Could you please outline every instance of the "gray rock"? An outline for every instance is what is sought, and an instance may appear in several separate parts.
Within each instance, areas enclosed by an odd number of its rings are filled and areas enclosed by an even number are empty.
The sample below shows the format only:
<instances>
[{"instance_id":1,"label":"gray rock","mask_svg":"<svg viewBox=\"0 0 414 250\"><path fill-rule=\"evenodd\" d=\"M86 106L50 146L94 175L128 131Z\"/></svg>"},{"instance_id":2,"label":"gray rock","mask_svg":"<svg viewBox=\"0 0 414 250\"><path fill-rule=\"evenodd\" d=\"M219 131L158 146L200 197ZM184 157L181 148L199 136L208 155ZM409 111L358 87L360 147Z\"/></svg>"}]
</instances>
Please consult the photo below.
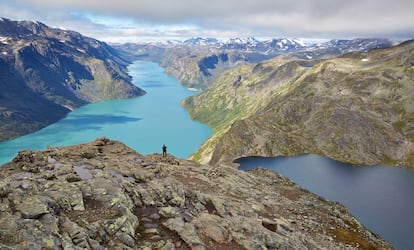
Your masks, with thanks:
<instances>
[{"instance_id":1,"label":"gray rock","mask_svg":"<svg viewBox=\"0 0 414 250\"><path fill-rule=\"evenodd\" d=\"M159 220L160 218L160 216L158 214L154 213L155 214L151 214L149 217L150 219L155 220Z\"/></svg>"},{"instance_id":2,"label":"gray rock","mask_svg":"<svg viewBox=\"0 0 414 250\"><path fill-rule=\"evenodd\" d=\"M181 218L177 217L178 218L171 218L164 222L163 225L171 230L177 232L180 237L180 238L188 244L191 248L204 249L205 249L205 245L204 243L200 238L194 225L193 224L184 222Z\"/></svg>"},{"instance_id":3,"label":"gray rock","mask_svg":"<svg viewBox=\"0 0 414 250\"><path fill-rule=\"evenodd\" d=\"M53 164L57 162L55 159L50 156L48 156L47 161L49 164Z\"/></svg>"},{"instance_id":4,"label":"gray rock","mask_svg":"<svg viewBox=\"0 0 414 250\"><path fill-rule=\"evenodd\" d=\"M39 196L30 196L32 197L27 197L26 199L15 205L15 209L20 212L23 218L28 219L37 219L41 217L41 216L45 214L50 213L47 202Z\"/></svg>"}]
</instances>

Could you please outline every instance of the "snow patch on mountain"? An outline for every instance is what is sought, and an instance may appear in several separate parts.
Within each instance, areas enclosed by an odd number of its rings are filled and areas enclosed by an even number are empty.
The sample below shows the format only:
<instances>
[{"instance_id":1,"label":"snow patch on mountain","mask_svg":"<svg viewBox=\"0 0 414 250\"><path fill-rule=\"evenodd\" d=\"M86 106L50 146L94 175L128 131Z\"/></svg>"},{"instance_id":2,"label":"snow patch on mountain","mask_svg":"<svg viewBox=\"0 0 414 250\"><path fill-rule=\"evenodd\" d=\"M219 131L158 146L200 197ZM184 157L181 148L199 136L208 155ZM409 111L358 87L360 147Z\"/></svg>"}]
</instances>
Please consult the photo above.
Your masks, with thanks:
<instances>
[{"instance_id":1,"label":"snow patch on mountain","mask_svg":"<svg viewBox=\"0 0 414 250\"><path fill-rule=\"evenodd\" d=\"M219 40L215 38L198 37L194 37L189 39L188 39L183 42L183 44L188 45L209 45L214 44L219 42Z\"/></svg>"}]
</instances>

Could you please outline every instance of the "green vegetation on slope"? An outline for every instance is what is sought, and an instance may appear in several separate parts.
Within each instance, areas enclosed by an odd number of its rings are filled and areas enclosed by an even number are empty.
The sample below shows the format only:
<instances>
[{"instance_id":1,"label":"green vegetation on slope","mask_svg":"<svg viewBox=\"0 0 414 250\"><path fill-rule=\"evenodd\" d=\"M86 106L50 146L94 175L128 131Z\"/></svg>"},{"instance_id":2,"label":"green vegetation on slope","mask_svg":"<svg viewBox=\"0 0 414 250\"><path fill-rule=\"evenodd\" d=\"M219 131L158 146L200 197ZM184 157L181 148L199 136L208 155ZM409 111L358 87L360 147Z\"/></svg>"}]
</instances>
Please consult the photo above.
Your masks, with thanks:
<instances>
[{"instance_id":1,"label":"green vegetation on slope","mask_svg":"<svg viewBox=\"0 0 414 250\"><path fill-rule=\"evenodd\" d=\"M184 104L190 111L191 116L212 126L215 134L194 154L194 159L204 162L217 163L223 161L231 162L235 158L253 155L272 156L311 153L321 154L340 161L358 164L386 164L414 166L413 148L414 108L413 87L414 73L413 69L414 53L414 41L390 49L376 50L366 53L351 53L338 58L315 63L311 69L303 67L303 61L291 61L277 58L251 67L247 66L229 71L205 92L185 100Z\"/></svg>"}]
</instances>

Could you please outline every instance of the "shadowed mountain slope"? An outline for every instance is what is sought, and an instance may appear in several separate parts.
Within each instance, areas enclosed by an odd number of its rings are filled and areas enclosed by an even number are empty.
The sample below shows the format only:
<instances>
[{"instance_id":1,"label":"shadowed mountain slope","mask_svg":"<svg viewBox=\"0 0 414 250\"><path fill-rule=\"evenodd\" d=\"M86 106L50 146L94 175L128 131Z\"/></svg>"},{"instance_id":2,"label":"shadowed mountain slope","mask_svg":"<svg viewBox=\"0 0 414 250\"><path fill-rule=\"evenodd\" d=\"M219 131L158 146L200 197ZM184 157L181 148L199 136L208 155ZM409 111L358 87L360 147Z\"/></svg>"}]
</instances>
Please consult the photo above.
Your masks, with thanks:
<instances>
[{"instance_id":1,"label":"shadowed mountain slope","mask_svg":"<svg viewBox=\"0 0 414 250\"><path fill-rule=\"evenodd\" d=\"M135 97L146 93L130 83L131 79L126 70L128 62L119 57L116 51L106 44L91 38L85 37L76 32L51 28L41 23L37 23L24 21L18 22L0 18L0 93L0 141L13 138L39 129L64 117L69 111L77 108L87 103L111 99Z\"/></svg>"}]
</instances>

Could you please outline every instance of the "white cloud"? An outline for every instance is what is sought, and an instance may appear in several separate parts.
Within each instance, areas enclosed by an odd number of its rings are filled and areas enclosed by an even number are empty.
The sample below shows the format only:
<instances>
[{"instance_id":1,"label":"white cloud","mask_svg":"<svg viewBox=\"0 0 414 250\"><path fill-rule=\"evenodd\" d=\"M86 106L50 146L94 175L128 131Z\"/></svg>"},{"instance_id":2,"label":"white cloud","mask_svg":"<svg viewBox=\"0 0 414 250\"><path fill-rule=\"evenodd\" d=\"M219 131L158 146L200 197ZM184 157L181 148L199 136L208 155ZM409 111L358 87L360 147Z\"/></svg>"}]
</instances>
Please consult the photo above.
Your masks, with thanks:
<instances>
[{"instance_id":1,"label":"white cloud","mask_svg":"<svg viewBox=\"0 0 414 250\"><path fill-rule=\"evenodd\" d=\"M414 38L414 16L411 12L414 8L414 1L410 0L295 0L225 0L168 0L158 1L138 0L134 1L128 0L58 0L3 0L0 4L0 16L16 19L39 20L49 25L74 29L84 34L105 40L124 39L130 36L131 40L146 37L160 37L164 36L182 38L192 36L216 36L220 37L235 36L285 37L340 38L365 37L393 37Z\"/></svg>"}]
</instances>

